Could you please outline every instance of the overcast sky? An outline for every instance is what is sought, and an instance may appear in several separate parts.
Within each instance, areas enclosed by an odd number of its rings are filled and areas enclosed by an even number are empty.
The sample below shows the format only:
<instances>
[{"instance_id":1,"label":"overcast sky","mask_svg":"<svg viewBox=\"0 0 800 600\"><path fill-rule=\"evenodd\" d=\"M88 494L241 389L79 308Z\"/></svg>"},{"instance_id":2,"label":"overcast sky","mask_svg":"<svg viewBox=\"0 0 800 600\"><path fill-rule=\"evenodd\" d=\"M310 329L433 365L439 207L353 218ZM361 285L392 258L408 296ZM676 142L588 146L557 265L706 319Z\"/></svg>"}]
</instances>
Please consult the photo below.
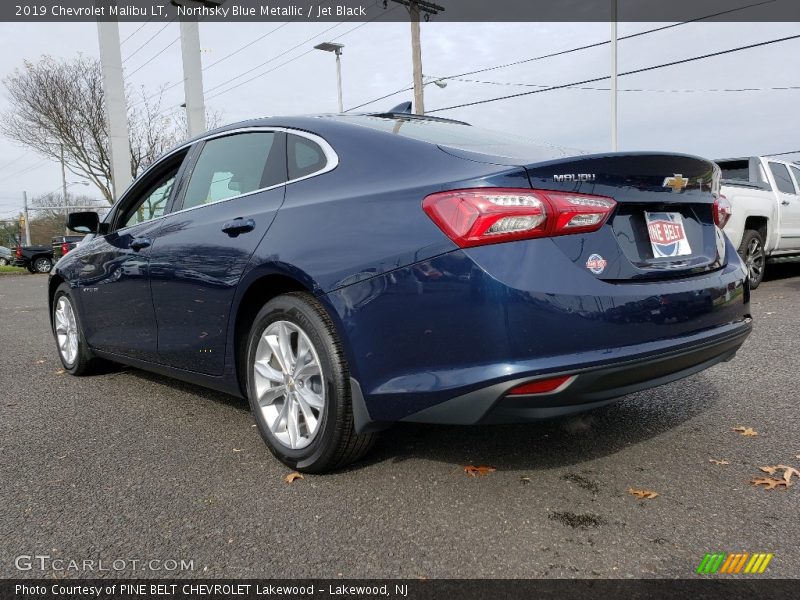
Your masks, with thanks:
<instances>
[{"instance_id":1,"label":"overcast sky","mask_svg":"<svg viewBox=\"0 0 800 600\"><path fill-rule=\"evenodd\" d=\"M800 90L726 92L704 91L663 91L800 86L800 39L620 78L620 90L663 90L619 92L619 137L621 150L664 150L693 153L713 158L800 150ZM333 112L337 106L334 55L313 51L225 94L213 95L302 54L319 42L333 39L346 45L342 59L345 109L411 84L410 36L408 23L348 23L288 24L233 57L205 70L204 83L210 108L220 112L225 123L258 116ZM610 39L610 24L498 23L468 24L422 23L423 72L438 78ZM603 152L610 149L610 93L602 90L566 89L444 112L437 114L563 146ZM800 23L694 23L619 42L619 68L621 72L800 33ZM486 83L450 80L446 88L426 86L427 110L533 89L503 84L557 85L607 74L610 68L609 45L468 77ZM45 55L68 58L79 53L99 56L95 23L9 25L0 24L3 51L0 57L0 76L5 77L24 62ZM136 51L125 63L129 83L152 94L160 86L181 81L180 43L172 43L178 36L178 24L148 23L123 43L123 59ZM39 156L0 137L0 218L9 218L20 210L23 189L30 197L60 189L60 166ZM203 64L207 66L276 27L277 23L200 23ZM314 36L313 40L228 85L212 88ZM385 110L413 96L408 91L362 109ZM164 93L165 106L178 106L184 101L182 84ZM620 23L620 37L664 24ZM132 35L142 24L121 23L121 40ZM73 186L72 192L100 196L93 187ZM9 108L5 90L0 88L0 111ZM144 69L131 73L152 58ZM591 86L608 87L606 81ZM68 181L79 181L70 173Z\"/></svg>"}]
</instances>

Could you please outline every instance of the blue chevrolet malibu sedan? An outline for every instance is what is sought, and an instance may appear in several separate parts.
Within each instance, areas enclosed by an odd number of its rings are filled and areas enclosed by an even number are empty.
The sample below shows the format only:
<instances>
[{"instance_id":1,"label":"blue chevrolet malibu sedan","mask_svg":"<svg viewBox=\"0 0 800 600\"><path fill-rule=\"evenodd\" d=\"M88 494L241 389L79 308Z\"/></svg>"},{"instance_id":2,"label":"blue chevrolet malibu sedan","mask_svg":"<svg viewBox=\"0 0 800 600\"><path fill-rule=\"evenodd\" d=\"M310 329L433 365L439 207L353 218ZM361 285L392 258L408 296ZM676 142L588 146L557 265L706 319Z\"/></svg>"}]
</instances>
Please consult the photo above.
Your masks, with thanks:
<instances>
[{"instance_id":1,"label":"blue chevrolet malibu sedan","mask_svg":"<svg viewBox=\"0 0 800 600\"><path fill-rule=\"evenodd\" d=\"M95 213L71 214L69 226L90 236L56 264L49 281L50 316L60 358L67 372L81 376L101 360L127 364L248 398L261 435L274 455L292 468L321 473L347 464L366 454L379 430L396 421L460 424L512 422L556 416L596 407L626 394L683 378L733 357L751 330L747 271L721 230L731 210L719 193L719 169L710 161L687 155L659 153L576 154L476 128L458 121L393 113L262 119L219 128L170 151L136 180L101 222Z\"/></svg>"}]
</instances>

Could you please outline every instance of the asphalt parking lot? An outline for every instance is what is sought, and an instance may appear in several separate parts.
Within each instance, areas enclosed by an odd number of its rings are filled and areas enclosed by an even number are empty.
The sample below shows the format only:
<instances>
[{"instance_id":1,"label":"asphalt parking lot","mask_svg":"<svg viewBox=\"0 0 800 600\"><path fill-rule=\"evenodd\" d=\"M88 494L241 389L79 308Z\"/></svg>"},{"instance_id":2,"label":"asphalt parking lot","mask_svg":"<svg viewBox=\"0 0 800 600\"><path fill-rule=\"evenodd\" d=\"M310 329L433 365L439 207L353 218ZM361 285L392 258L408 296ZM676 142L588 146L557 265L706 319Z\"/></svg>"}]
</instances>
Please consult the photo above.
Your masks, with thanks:
<instances>
[{"instance_id":1,"label":"asphalt parking lot","mask_svg":"<svg viewBox=\"0 0 800 600\"><path fill-rule=\"evenodd\" d=\"M800 418L797 377L800 366L800 264L773 266L771 278L753 293L754 332L735 360L683 381L634 396L582 416L526 425L471 428L403 425L389 430L368 459L343 472L284 483L288 471L263 446L244 401L133 369L82 379L62 374L48 325L44 276L0 276L0 577L77 575L81 572L17 571L14 557L38 553L68 560L193 559L193 569L174 575L214 577L690 577L706 552L772 552L775 556L763 577L798 577L800 561L800 480L791 489L767 491L749 484L761 466L790 465L800 468ZM498 470L483 477L468 477L464 465L492 465ZM627 492L630 487L656 491L658 497L639 501ZM731 430L737 426L752 427L759 435L749 438ZM167 573L124 570L114 575L151 576Z\"/></svg>"}]
</instances>

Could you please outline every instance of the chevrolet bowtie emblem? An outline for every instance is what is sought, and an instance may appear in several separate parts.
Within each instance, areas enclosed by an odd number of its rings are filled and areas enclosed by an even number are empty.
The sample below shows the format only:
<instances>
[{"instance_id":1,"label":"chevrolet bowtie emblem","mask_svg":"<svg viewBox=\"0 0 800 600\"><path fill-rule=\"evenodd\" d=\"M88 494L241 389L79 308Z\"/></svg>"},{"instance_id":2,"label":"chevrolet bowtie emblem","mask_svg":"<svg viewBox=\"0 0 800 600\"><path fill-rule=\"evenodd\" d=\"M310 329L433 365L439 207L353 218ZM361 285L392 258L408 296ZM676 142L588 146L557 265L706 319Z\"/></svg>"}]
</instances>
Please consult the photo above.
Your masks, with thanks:
<instances>
[{"instance_id":1,"label":"chevrolet bowtie emblem","mask_svg":"<svg viewBox=\"0 0 800 600\"><path fill-rule=\"evenodd\" d=\"M675 174L674 176L665 178L662 187L669 187L672 192L680 192L689 184L689 179L682 176L682 174Z\"/></svg>"}]
</instances>

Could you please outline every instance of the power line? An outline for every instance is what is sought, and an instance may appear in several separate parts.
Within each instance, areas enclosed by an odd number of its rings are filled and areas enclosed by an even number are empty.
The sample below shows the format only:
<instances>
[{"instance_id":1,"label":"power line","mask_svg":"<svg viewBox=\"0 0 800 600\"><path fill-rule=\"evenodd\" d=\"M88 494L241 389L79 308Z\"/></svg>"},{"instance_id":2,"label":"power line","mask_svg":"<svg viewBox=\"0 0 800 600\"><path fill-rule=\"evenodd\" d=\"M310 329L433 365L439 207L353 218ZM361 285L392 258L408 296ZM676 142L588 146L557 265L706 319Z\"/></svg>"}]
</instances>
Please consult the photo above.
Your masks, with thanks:
<instances>
[{"instance_id":1,"label":"power line","mask_svg":"<svg viewBox=\"0 0 800 600\"><path fill-rule=\"evenodd\" d=\"M741 92L764 91L783 91L800 90L800 86L775 86L773 87L733 88L707 88L685 89L661 89L631 88L619 89L620 92L676 93L715 92ZM552 85L511 82L501 82L480 80L452 77L447 77L448 80L453 81L500 86L550 88ZM569 89L593 91L610 91L610 88L604 87L595 87L577 86L568 88ZM434 78L433 82L444 80L440 77L428 76Z\"/></svg>"},{"instance_id":2,"label":"power line","mask_svg":"<svg viewBox=\"0 0 800 600\"><path fill-rule=\"evenodd\" d=\"M667 67L696 61L745 50L800 38L799 34L738 47L680 60L669 62L617 74L619 77L646 72ZM598 77L556 86L487 99L450 106L427 111L426 114L466 107L514 98L567 88L602 81L610 78L610 75Z\"/></svg>"},{"instance_id":3,"label":"power line","mask_svg":"<svg viewBox=\"0 0 800 600\"><path fill-rule=\"evenodd\" d=\"M175 21L177 16L169 21L152 36L146 41L127 56L122 62L124 64L144 48L166 29L167 27Z\"/></svg>"},{"instance_id":4,"label":"power line","mask_svg":"<svg viewBox=\"0 0 800 600\"><path fill-rule=\"evenodd\" d=\"M48 161L48 159L44 158L37 162L17 172L7 175L1 179L0 177L0 182L5 181L14 177L25 174L39 167L43 163Z\"/></svg>"},{"instance_id":5,"label":"power line","mask_svg":"<svg viewBox=\"0 0 800 600\"><path fill-rule=\"evenodd\" d=\"M312 40L343 24L345 22L340 22L326 29L319 33L314 35L300 43L269 59L241 73L206 90L206 92L210 92L225 86L225 85L243 77L248 74L253 72L283 56L294 50L303 46ZM263 73L259 75L235 86L229 89L233 89L266 73Z\"/></svg>"},{"instance_id":6,"label":"power line","mask_svg":"<svg viewBox=\"0 0 800 600\"><path fill-rule=\"evenodd\" d=\"M209 100L229 92L241 86L251 82L288 64L313 52L316 49L312 48L303 53L268 70L208 97L205 99ZM243 76L280 57L297 48L302 46L317 37L344 23L344 22L335 25L312 37L254 68L247 71L221 84L215 86L206 91L212 91L221 87L227 83ZM364 22L337 36L331 38L331 41L339 39L374 21L379 18L384 16L396 8L396 6L382 13L380 13L371 19ZM351 17L348 21L354 17Z\"/></svg>"},{"instance_id":7,"label":"power line","mask_svg":"<svg viewBox=\"0 0 800 600\"><path fill-rule=\"evenodd\" d=\"M542 60L611 44L611 39L577 47L520 60L443 77L439 80L444 80L468 76ZM617 40L626 40L682 26L687 24L701 21L754 7L772 3L778 0L763 0L763 1L707 15L690 20L659 27L620 37ZM353 107L344 112L354 110L413 88L403 88L396 91Z\"/></svg>"},{"instance_id":8,"label":"power line","mask_svg":"<svg viewBox=\"0 0 800 600\"><path fill-rule=\"evenodd\" d=\"M0 167L0 170L4 169L14 164L29 154L30 153L26 152L25 153L21 155Z\"/></svg>"},{"instance_id":9,"label":"power line","mask_svg":"<svg viewBox=\"0 0 800 600\"><path fill-rule=\"evenodd\" d=\"M171 42L166 46L156 53L149 59L126 76L131 77L150 63L157 58L158 58L168 49L180 40L180 36Z\"/></svg>"},{"instance_id":10,"label":"power line","mask_svg":"<svg viewBox=\"0 0 800 600\"><path fill-rule=\"evenodd\" d=\"M120 46L124 44L133 37L140 31L150 22L151 22L154 17L155 16L151 16L134 31L124 39L120 42Z\"/></svg>"},{"instance_id":11,"label":"power line","mask_svg":"<svg viewBox=\"0 0 800 600\"><path fill-rule=\"evenodd\" d=\"M233 51L207 66L202 69L203 72L234 56L249 47L260 41L289 24L298 19L298 17L294 17L286 22ZM182 79L161 89L157 92L147 97L144 101L152 99L182 84L185 81ZM150 60L147 64L157 57L159 53ZM170 46L161 51L162 52Z\"/></svg>"}]
</instances>

